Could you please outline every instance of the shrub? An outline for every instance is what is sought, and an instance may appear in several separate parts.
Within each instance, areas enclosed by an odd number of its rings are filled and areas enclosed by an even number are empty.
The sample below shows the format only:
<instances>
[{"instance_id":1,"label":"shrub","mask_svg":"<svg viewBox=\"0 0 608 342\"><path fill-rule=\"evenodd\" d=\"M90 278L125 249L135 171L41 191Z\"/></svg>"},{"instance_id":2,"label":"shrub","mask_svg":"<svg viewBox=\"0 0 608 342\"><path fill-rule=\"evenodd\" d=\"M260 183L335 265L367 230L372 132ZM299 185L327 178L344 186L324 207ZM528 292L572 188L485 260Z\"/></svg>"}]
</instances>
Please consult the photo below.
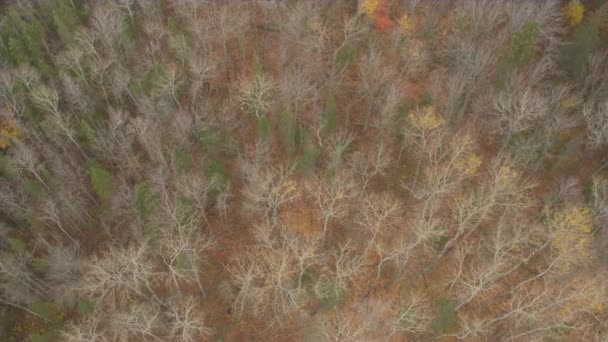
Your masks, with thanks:
<instances>
[{"instance_id":1,"label":"shrub","mask_svg":"<svg viewBox=\"0 0 608 342\"><path fill-rule=\"evenodd\" d=\"M337 127L337 116L338 116L336 99L335 95L332 94L327 97L325 111L323 114L323 127L326 132L334 131Z\"/></svg>"},{"instance_id":2,"label":"shrub","mask_svg":"<svg viewBox=\"0 0 608 342\"><path fill-rule=\"evenodd\" d=\"M95 304L91 301L86 299L83 299L78 301L77 306L77 310L80 315L85 315L93 312L95 308Z\"/></svg>"},{"instance_id":3,"label":"shrub","mask_svg":"<svg viewBox=\"0 0 608 342\"><path fill-rule=\"evenodd\" d=\"M160 78L161 80L166 73L166 72L162 64L155 64L145 75L143 79L139 85L135 83L131 83L129 90L133 91L135 95L139 95L142 91L146 95L151 95L152 91Z\"/></svg>"},{"instance_id":4,"label":"shrub","mask_svg":"<svg viewBox=\"0 0 608 342\"><path fill-rule=\"evenodd\" d=\"M263 66L259 58L258 54L254 52L253 56L252 57L252 63L251 61L252 67L252 73L254 77L261 77L263 74Z\"/></svg>"},{"instance_id":5,"label":"shrub","mask_svg":"<svg viewBox=\"0 0 608 342\"><path fill-rule=\"evenodd\" d=\"M33 270L40 273L44 273L48 271L49 267L49 263L46 259L38 257L35 257L31 259L31 265Z\"/></svg>"},{"instance_id":6,"label":"shrub","mask_svg":"<svg viewBox=\"0 0 608 342\"><path fill-rule=\"evenodd\" d=\"M179 147L175 147L173 151L173 160L175 164L176 169L178 173L182 173L187 171L192 168L193 162L191 157L183 148Z\"/></svg>"},{"instance_id":7,"label":"shrub","mask_svg":"<svg viewBox=\"0 0 608 342\"><path fill-rule=\"evenodd\" d=\"M8 244L11 249L12 250L17 253L21 253L25 251L26 245L26 244L23 240L16 238L8 238L7 241Z\"/></svg>"},{"instance_id":8,"label":"shrub","mask_svg":"<svg viewBox=\"0 0 608 342\"><path fill-rule=\"evenodd\" d=\"M0 55L6 60L13 65L18 65L24 63L30 63L38 68L43 75L47 75L51 72L51 68L46 64L45 59L44 46L43 44L46 34L41 22L35 17L31 16L24 19L14 7L10 7L0 29L0 36L4 46L0 51Z\"/></svg>"},{"instance_id":9,"label":"shrub","mask_svg":"<svg viewBox=\"0 0 608 342\"><path fill-rule=\"evenodd\" d=\"M499 82L503 83L508 74L512 71L528 64L534 59L536 52L536 46L540 33L538 22L530 22L522 27L522 29L513 35L500 63L498 71L499 78Z\"/></svg>"},{"instance_id":10,"label":"shrub","mask_svg":"<svg viewBox=\"0 0 608 342\"><path fill-rule=\"evenodd\" d=\"M218 160L214 159L207 161L207 174L210 178L216 176L222 183L227 181L228 180L228 176L225 169L224 165Z\"/></svg>"},{"instance_id":11,"label":"shrub","mask_svg":"<svg viewBox=\"0 0 608 342\"><path fill-rule=\"evenodd\" d=\"M267 116L263 115L257 118L257 131L258 135L262 140L266 140L270 138L272 134L272 126L270 121Z\"/></svg>"},{"instance_id":12,"label":"shrub","mask_svg":"<svg viewBox=\"0 0 608 342\"><path fill-rule=\"evenodd\" d=\"M457 327L457 315L455 309L456 306L454 301L449 299L444 298L439 300L435 303L437 314L431 323L433 331L438 334L444 333L449 331Z\"/></svg>"},{"instance_id":13,"label":"shrub","mask_svg":"<svg viewBox=\"0 0 608 342\"><path fill-rule=\"evenodd\" d=\"M43 199L46 193L45 194L45 189L39 182L26 177L23 177L23 182L24 188L29 195L34 199L38 200Z\"/></svg>"},{"instance_id":14,"label":"shrub","mask_svg":"<svg viewBox=\"0 0 608 342\"><path fill-rule=\"evenodd\" d=\"M35 301L30 306L30 310L51 321L63 321L65 318L65 310L62 306L58 304L53 302L41 301Z\"/></svg>"},{"instance_id":15,"label":"shrub","mask_svg":"<svg viewBox=\"0 0 608 342\"><path fill-rule=\"evenodd\" d=\"M158 199L157 194L154 190L151 185L144 181L136 184L134 188L135 196L135 207L139 214L141 219L145 220L157 207L158 203Z\"/></svg>"},{"instance_id":16,"label":"shrub","mask_svg":"<svg viewBox=\"0 0 608 342\"><path fill-rule=\"evenodd\" d=\"M342 68L344 68L349 65L353 62L356 54L356 48L351 44L346 44L338 51L336 60L338 65Z\"/></svg>"},{"instance_id":17,"label":"shrub","mask_svg":"<svg viewBox=\"0 0 608 342\"><path fill-rule=\"evenodd\" d=\"M426 107L424 106L429 106L433 105L434 101L434 99L431 93L427 92L422 96L422 97L420 100L419 106Z\"/></svg>"},{"instance_id":18,"label":"shrub","mask_svg":"<svg viewBox=\"0 0 608 342\"><path fill-rule=\"evenodd\" d=\"M564 45L560 53L560 65L568 78L573 79L578 79L582 77L586 71L589 58L595 48L599 38L599 16L594 16L577 27L574 32L571 41Z\"/></svg>"},{"instance_id":19,"label":"shrub","mask_svg":"<svg viewBox=\"0 0 608 342\"><path fill-rule=\"evenodd\" d=\"M51 330L44 330L36 332L30 334L30 338L31 342L50 342L57 341L59 337L59 333L55 329L51 328Z\"/></svg>"},{"instance_id":20,"label":"shrub","mask_svg":"<svg viewBox=\"0 0 608 342\"><path fill-rule=\"evenodd\" d=\"M52 7L52 15L53 25L56 31L64 45L68 45L72 42L74 34L79 23L78 20L78 12L71 1L67 0L57 0Z\"/></svg>"},{"instance_id":21,"label":"shrub","mask_svg":"<svg viewBox=\"0 0 608 342\"><path fill-rule=\"evenodd\" d=\"M515 33L509 45L509 49L506 55L506 62L516 67L521 67L531 62L535 55L535 46L540 33L538 23L532 22L527 24L519 31Z\"/></svg>"},{"instance_id":22,"label":"shrub","mask_svg":"<svg viewBox=\"0 0 608 342\"><path fill-rule=\"evenodd\" d=\"M91 159L88 163L91 184L96 195L103 201L107 200L110 196L112 191L112 187L113 183L112 174L101 166L99 163Z\"/></svg>"},{"instance_id":23,"label":"shrub","mask_svg":"<svg viewBox=\"0 0 608 342\"><path fill-rule=\"evenodd\" d=\"M295 151L298 146L300 138L300 134L295 115L292 109L290 104L286 104L284 110L280 113L280 117L279 117L282 141L288 153L291 154Z\"/></svg>"},{"instance_id":24,"label":"shrub","mask_svg":"<svg viewBox=\"0 0 608 342\"><path fill-rule=\"evenodd\" d=\"M318 164L321 153L318 147L311 143L306 143L303 148L302 159L298 165L301 169L306 170L311 170L315 168Z\"/></svg>"},{"instance_id":25,"label":"shrub","mask_svg":"<svg viewBox=\"0 0 608 342\"><path fill-rule=\"evenodd\" d=\"M205 152L210 153L215 150L217 146L220 142L216 133L212 129L205 127L199 131L198 139L203 148Z\"/></svg>"},{"instance_id":26,"label":"shrub","mask_svg":"<svg viewBox=\"0 0 608 342\"><path fill-rule=\"evenodd\" d=\"M328 311L332 309L341 304L344 299L344 291L334 284L324 278L316 283L313 290L315 295L320 302L321 307L320 310L324 312Z\"/></svg>"},{"instance_id":27,"label":"shrub","mask_svg":"<svg viewBox=\"0 0 608 342\"><path fill-rule=\"evenodd\" d=\"M344 160L347 153L351 150L353 138L352 134L343 132L338 135L332 143L329 150L328 161L328 168L333 171L337 170Z\"/></svg>"}]
</instances>

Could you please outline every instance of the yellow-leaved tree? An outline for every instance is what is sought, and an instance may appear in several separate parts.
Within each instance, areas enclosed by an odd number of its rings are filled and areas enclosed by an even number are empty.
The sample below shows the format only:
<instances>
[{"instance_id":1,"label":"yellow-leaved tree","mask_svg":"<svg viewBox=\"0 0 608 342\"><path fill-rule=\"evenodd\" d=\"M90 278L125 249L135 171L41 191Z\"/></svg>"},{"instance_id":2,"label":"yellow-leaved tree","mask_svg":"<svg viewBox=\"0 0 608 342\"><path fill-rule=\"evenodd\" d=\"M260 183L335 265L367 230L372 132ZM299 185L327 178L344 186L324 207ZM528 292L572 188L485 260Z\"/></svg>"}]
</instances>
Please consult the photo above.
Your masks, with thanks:
<instances>
[{"instance_id":1,"label":"yellow-leaved tree","mask_svg":"<svg viewBox=\"0 0 608 342\"><path fill-rule=\"evenodd\" d=\"M552 225L555 230L552 241L553 246L559 254L561 269L567 272L571 267L591 259L591 251L593 224L590 210L588 208L571 205L567 205L566 207L555 214L552 219Z\"/></svg>"},{"instance_id":2,"label":"yellow-leaved tree","mask_svg":"<svg viewBox=\"0 0 608 342\"><path fill-rule=\"evenodd\" d=\"M5 149L11 145L12 140L16 139L18 135L18 130L14 122L10 119L4 119L0 124L0 149Z\"/></svg>"},{"instance_id":3,"label":"yellow-leaved tree","mask_svg":"<svg viewBox=\"0 0 608 342\"><path fill-rule=\"evenodd\" d=\"M584 6L580 1L576 0L570 0L565 7L565 12L570 26L573 27L577 26L582 20L584 16L584 12L585 10Z\"/></svg>"},{"instance_id":4,"label":"yellow-leaved tree","mask_svg":"<svg viewBox=\"0 0 608 342\"><path fill-rule=\"evenodd\" d=\"M403 33L405 33L409 31L410 27L410 20L409 16L406 11L398 21L399 27Z\"/></svg>"}]
</instances>

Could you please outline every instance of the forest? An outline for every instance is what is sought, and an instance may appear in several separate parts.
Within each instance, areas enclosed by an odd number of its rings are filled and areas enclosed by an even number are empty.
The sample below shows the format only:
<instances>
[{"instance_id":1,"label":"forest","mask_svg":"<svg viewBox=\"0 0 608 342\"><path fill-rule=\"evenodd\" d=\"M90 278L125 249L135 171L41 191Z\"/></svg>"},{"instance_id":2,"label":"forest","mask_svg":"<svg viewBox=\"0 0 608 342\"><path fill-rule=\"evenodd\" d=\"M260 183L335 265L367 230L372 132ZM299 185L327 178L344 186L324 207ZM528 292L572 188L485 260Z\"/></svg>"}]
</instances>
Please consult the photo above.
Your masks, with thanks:
<instances>
[{"instance_id":1,"label":"forest","mask_svg":"<svg viewBox=\"0 0 608 342\"><path fill-rule=\"evenodd\" d=\"M12 0L0 2L0 342L244 341L365 342L485 341L496 342L608 341L608 3L604 0L269 0L235 1L203 0Z\"/></svg>"}]
</instances>

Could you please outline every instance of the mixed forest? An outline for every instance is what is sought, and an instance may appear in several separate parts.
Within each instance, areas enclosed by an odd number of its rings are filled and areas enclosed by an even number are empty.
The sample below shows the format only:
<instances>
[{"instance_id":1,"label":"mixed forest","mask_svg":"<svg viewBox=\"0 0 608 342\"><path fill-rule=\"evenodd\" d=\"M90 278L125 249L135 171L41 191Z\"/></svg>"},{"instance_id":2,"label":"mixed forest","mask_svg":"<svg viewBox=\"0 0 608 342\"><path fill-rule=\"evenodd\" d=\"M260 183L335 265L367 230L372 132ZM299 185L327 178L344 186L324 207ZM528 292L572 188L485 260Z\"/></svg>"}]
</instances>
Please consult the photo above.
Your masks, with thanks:
<instances>
[{"instance_id":1,"label":"mixed forest","mask_svg":"<svg viewBox=\"0 0 608 342\"><path fill-rule=\"evenodd\" d=\"M608 1L383 0L335 1L71 0L13 0L0 3L0 342L179 341L500 341L608 341Z\"/></svg>"}]
</instances>

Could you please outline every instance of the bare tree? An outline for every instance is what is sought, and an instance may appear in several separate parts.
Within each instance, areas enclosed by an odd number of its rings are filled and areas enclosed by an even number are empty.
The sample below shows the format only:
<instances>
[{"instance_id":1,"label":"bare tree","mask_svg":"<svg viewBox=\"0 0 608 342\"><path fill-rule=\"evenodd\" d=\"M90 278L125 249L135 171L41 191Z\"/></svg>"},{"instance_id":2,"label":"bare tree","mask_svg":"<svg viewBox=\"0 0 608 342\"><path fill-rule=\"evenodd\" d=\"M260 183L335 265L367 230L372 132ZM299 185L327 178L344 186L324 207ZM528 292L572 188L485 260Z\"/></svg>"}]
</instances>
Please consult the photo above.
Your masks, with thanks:
<instances>
[{"instance_id":1,"label":"bare tree","mask_svg":"<svg viewBox=\"0 0 608 342\"><path fill-rule=\"evenodd\" d=\"M21 219L25 213L26 214L31 207L28 200L28 195L22 187L18 187L11 181L0 181L0 210L9 217Z\"/></svg>"},{"instance_id":2,"label":"bare tree","mask_svg":"<svg viewBox=\"0 0 608 342\"><path fill-rule=\"evenodd\" d=\"M295 115L300 115L302 109L313 101L317 100L319 95L319 91L316 87L307 71L297 67L295 68L292 67L285 72L281 78L278 85L279 87L279 91L285 101L292 105Z\"/></svg>"},{"instance_id":3,"label":"bare tree","mask_svg":"<svg viewBox=\"0 0 608 342\"><path fill-rule=\"evenodd\" d=\"M435 115L432 108L425 108L423 112L412 118L413 134L413 143L421 159L417 160L416 172L411 185L404 185L416 198L423 199L428 203L445 196L455 189L464 180L474 175L480 164L472 162L474 142L469 135L461 135L448 139L443 127L445 121ZM422 175L422 184L418 185L418 174Z\"/></svg>"},{"instance_id":4,"label":"bare tree","mask_svg":"<svg viewBox=\"0 0 608 342\"><path fill-rule=\"evenodd\" d=\"M39 1L16 0L0 18L0 293L1 314L16 314L16 321L59 330L58 340L75 341L192 341L233 338L270 340L303 338L324 341L468 340L542 341L568 332L567 339L585 341L606 339L608 294L604 248L608 209L607 160L597 160L608 141L608 84L605 47L592 49L594 35L605 35L608 26L595 27L608 7L587 8L582 23L566 27L571 15L558 0L531 2L380 0L330 2L261 0L248 2L130 0L62 1L56 6L38 6ZM581 78L555 83L568 67L568 50L581 42L594 51L572 50L585 70ZM272 132L249 141L257 128ZM594 179L587 194L582 190L586 178ZM99 171L88 160L93 159L105 167ZM562 172L576 174L559 183ZM500 133L499 145L488 133ZM250 331L261 323L267 329Z\"/></svg>"},{"instance_id":5,"label":"bare tree","mask_svg":"<svg viewBox=\"0 0 608 342\"><path fill-rule=\"evenodd\" d=\"M200 233L199 224L200 222L195 215L184 213L182 208L166 208L166 215L169 220L169 227L161 232L160 258L167 269L166 274L167 280L174 285L174 289L181 295L180 282L192 282L197 284L202 296L206 296L202 283L199 269L201 260L206 252L214 245L214 240L209 237L205 237Z\"/></svg>"},{"instance_id":6,"label":"bare tree","mask_svg":"<svg viewBox=\"0 0 608 342\"><path fill-rule=\"evenodd\" d=\"M212 330L205 324L203 312L201 310L194 297L190 297L180 301L174 302L170 302L167 314L170 324L168 335L172 339L189 342L199 341L200 338L208 337L212 334Z\"/></svg>"},{"instance_id":7,"label":"bare tree","mask_svg":"<svg viewBox=\"0 0 608 342\"><path fill-rule=\"evenodd\" d=\"M594 106L589 104L584 106L582 114L587 126L587 135L589 144L596 148L605 145L608 141L608 101L607 101L597 106Z\"/></svg>"},{"instance_id":8,"label":"bare tree","mask_svg":"<svg viewBox=\"0 0 608 342\"><path fill-rule=\"evenodd\" d=\"M243 110L255 115L258 119L270 109L272 102L272 93L275 87L274 81L268 76L264 74L256 75L251 79L242 79L238 86L238 91L237 100Z\"/></svg>"},{"instance_id":9,"label":"bare tree","mask_svg":"<svg viewBox=\"0 0 608 342\"><path fill-rule=\"evenodd\" d=\"M399 113L400 107L403 102L403 85L400 83L391 83L384 88L380 101L381 103L379 110L379 117L377 125L377 129L383 132L396 132L394 125L396 116ZM385 137L381 137L380 141Z\"/></svg>"},{"instance_id":10,"label":"bare tree","mask_svg":"<svg viewBox=\"0 0 608 342\"><path fill-rule=\"evenodd\" d=\"M321 265L324 258L320 250L320 237L305 238L289 231L289 227L284 226L274 229L272 223L262 223L256 227L255 236L256 244L237 257L234 263L228 267L234 282L239 289L234 305L237 316L241 316L246 305L251 304L255 314L271 318L271 323L275 323L280 319L291 315L301 308L306 301L307 296L303 281L307 271L310 271Z\"/></svg>"},{"instance_id":11,"label":"bare tree","mask_svg":"<svg viewBox=\"0 0 608 342\"><path fill-rule=\"evenodd\" d=\"M45 284L35 277L34 273L28 267L28 263L30 262L31 256L27 254L23 254L15 255L4 251L0 256L0 288L2 297L4 302L14 306L21 307L21 304L29 304L38 298L46 298L48 290Z\"/></svg>"},{"instance_id":12,"label":"bare tree","mask_svg":"<svg viewBox=\"0 0 608 342\"><path fill-rule=\"evenodd\" d=\"M81 321L69 323L66 328L65 327L61 333L62 338L67 342L94 342L99 341L103 339L103 333L99 327L99 320L97 316L92 316Z\"/></svg>"},{"instance_id":13,"label":"bare tree","mask_svg":"<svg viewBox=\"0 0 608 342\"><path fill-rule=\"evenodd\" d=\"M132 25L135 25L134 19L134 15L133 10L135 6L136 2L135 0L119 0L116 5L120 8L124 8L127 12L129 16Z\"/></svg>"},{"instance_id":14,"label":"bare tree","mask_svg":"<svg viewBox=\"0 0 608 342\"><path fill-rule=\"evenodd\" d=\"M146 243L141 243L141 245L124 248L120 248L114 247L104 253L100 256L95 256L86 263L83 280L83 284L81 289L84 293L110 305L115 305L122 302L129 301L136 296L143 297L155 296L152 290L152 284L155 274L153 266L151 262L148 258L148 247Z\"/></svg>"},{"instance_id":15,"label":"bare tree","mask_svg":"<svg viewBox=\"0 0 608 342\"><path fill-rule=\"evenodd\" d=\"M118 56L119 54L115 49L122 36L124 29L124 18L119 9L114 2L101 2L93 8L93 12L91 16L91 26L99 39L105 48L110 49L112 56ZM126 8L129 8L128 3Z\"/></svg>"},{"instance_id":16,"label":"bare tree","mask_svg":"<svg viewBox=\"0 0 608 342\"><path fill-rule=\"evenodd\" d=\"M391 322L391 331L389 336L391 336L404 333L410 335L425 332L431 320L431 308L425 297L421 294L413 294L411 295L400 299L393 307L394 316Z\"/></svg>"},{"instance_id":17,"label":"bare tree","mask_svg":"<svg viewBox=\"0 0 608 342\"><path fill-rule=\"evenodd\" d=\"M56 62L59 65L65 66L74 74L85 84L87 84L87 75L83 61L86 51L77 47L72 47L68 49L57 55Z\"/></svg>"},{"instance_id":18,"label":"bare tree","mask_svg":"<svg viewBox=\"0 0 608 342\"><path fill-rule=\"evenodd\" d=\"M526 194L530 189L534 187L533 183L522 179L518 172L514 170L509 161L498 158L492 162L492 166L490 169L490 180L478 191L466 194L457 200L454 216L455 224L455 230L436 257L425 269L425 272L442 257L448 253L459 241L466 240L494 210L503 210L502 214L506 216L507 210L520 209L528 204Z\"/></svg>"},{"instance_id":19,"label":"bare tree","mask_svg":"<svg viewBox=\"0 0 608 342\"><path fill-rule=\"evenodd\" d=\"M111 334L114 340L124 342L136 339L147 341L152 340L161 341L163 340L159 334L161 326L161 308L159 304L153 303L144 303L129 307L127 311L113 313L110 318Z\"/></svg>"},{"instance_id":20,"label":"bare tree","mask_svg":"<svg viewBox=\"0 0 608 342\"><path fill-rule=\"evenodd\" d=\"M592 186L593 210L594 222L599 226L605 223L608 219L608 181L602 179L598 176L594 176Z\"/></svg>"},{"instance_id":21,"label":"bare tree","mask_svg":"<svg viewBox=\"0 0 608 342\"><path fill-rule=\"evenodd\" d=\"M339 311L332 315L322 321L321 325L323 329L323 335L326 341L330 341L337 342L341 341L348 342L356 342L361 340L365 334L365 327L356 314L348 311Z\"/></svg>"},{"instance_id":22,"label":"bare tree","mask_svg":"<svg viewBox=\"0 0 608 342\"><path fill-rule=\"evenodd\" d=\"M367 54L359 65L359 73L361 78L359 92L364 99L365 103L364 122L364 129L368 128L372 111L378 108L378 101L382 99L382 90L386 87L386 83L396 77L396 71L390 68L383 62L381 52L376 48L372 42Z\"/></svg>"},{"instance_id":23,"label":"bare tree","mask_svg":"<svg viewBox=\"0 0 608 342\"><path fill-rule=\"evenodd\" d=\"M226 220L228 216L228 212L227 211L229 203L228 204L229 199L234 195L231 194L230 187L231 189L230 183L227 183L225 187L224 187L216 198L216 208L220 213L221 218L225 221Z\"/></svg>"},{"instance_id":24,"label":"bare tree","mask_svg":"<svg viewBox=\"0 0 608 342\"><path fill-rule=\"evenodd\" d=\"M87 55L88 55L94 58L94 60L92 63L98 64L102 63L101 53L98 49L95 44L97 37L94 31L90 29L85 27L80 27L75 33L75 40L78 48ZM76 57L80 57L79 53L75 53L75 56L71 56L70 60Z\"/></svg>"},{"instance_id":25,"label":"bare tree","mask_svg":"<svg viewBox=\"0 0 608 342\"><path fill-rule=\"evenodd\" d=\"M600 287L594 282L578 285L580 282L575 280L566 286L547 282L539 288L527 287L520 289L512 295L505 304L501 313L496 316L473 319L468 319L462 332L457 335L450 335L462 339L486 333L494 326L501 322L507 321L511 327L509 337L512 340L531 337L555 329L568 327L572 329L578 329L577 322L571 321L576 315L589 310L586 302L590 299L605 292L605 288ZM591 299L596 304L598 302Z\"/></svg>"},{"instance_id":26,"label":"bare tree","mask_svg":"<svg viewBox=\"0 0 608 342\"><path fill-rule=\"evenodd\" d=\"M24 170L30 174L44 186L47 191L50 190L49 186L44 180L39 170L43 166L43 162L40 161L40 157L36 153L31 147L27 145L22 143L18 143L15 147L15 152L11 159L17 168Z\"/></svg>"},{"instance_id":27,"label":"bare tree","mask_svg":"<svg viewBox=\"0 0 608 342\"><path fill-rule=\"evenodd\" d=\"M395 48L400 57L399 66L399 76L404 76L409 79L418 80L428 75L431 59L432 57L430 47L422 40L415 39L406 31L404 36L403 29L395 29L392 34L392 40Z\"/></svg>"},{"instance_id":28,"label":"bare tree","mask_svg":"<svg viewBox=\"0 0 608 342\"><path fill-rule=\"evenodd\" d=\"M382 231L390 230L391 226L399 215L401 208L400 203L394 197L387 193L383 193L378 195L368 195L363 202L363 207L360 211L360 217L357 221L362 228L369 233L369 237L367 240L367 244L361 255L362 258L367 257L372 248L377 244Z\"/></svg>"},{"instance_id":29,"label":"bare tree","mask_svg":"<svg viewBox=\"0 0 608 342\"><path fill-rule=\"evenodd\" d=\"M522 227L518 225L508 230L504 223L499 223L495 234L490 241L479 245L476 256L487 255L489 257L482 259L473 261L467 268L465 272L459 271L454 278L451 287L455 288L459 300L456 310L470 302L475 298L491 290L499 284L497 282L515 271L519 268L519 259L516 255L517 250L523 247L526 237ZM459 253L459 270L462 270L462 265L467 257L466 253Z\"/></svg>"},{"instance_id":30,"label":"bare tree","mask_svg":"<svg viewBox=\"0 0 608 342\"><path fill-rule=\"evenodd\" d=\"M162 106L162 108L171 108L168 103L163 102L169 100L167 101L173 102L173 105L181 110L182 109L180 100L178 97L178 90L181 85L182 81L182 76L179 69L175 66L170 66L165 72L161 74L157 81L156 86L154 89L153 97L157 99Z\"/></svg>"},{"instance_id":31,"label":"bare tree","mask_svg":"<svg viewBox=\"0 0 608 342\"><path fill-rule=\"evenodd\" d=\"M257 290L256 287L256 281L261 275L261 269L256 264L256 260L254 259L237 258L235 262L230 267L226 268L231 275L233 282L239 289L233 304L235 311L236 317L240 318L244 311L246 305L255 299Z\"/></svg>"},{"instance_id":32,"label":"bare tree","mask_svg":"<svg viewBox=\"0 0 608 342\"><path fill-rule=\"evenodd\" d=\"M135 135L146 151L149 157L153 160L160 163L166 167L169 165L164 155L161 142L158 138L159 128L157 124L151 120L143 117L138 117L130 121L129 128L130 132Z\"/></svg>"},{"instance_id":33,"label":"bare tree","mask_svg":"<svg viewBox=\"0 0 608 342\"><path fill-rule=\"evenodd\" d=\"M315 203L320 213L323 224L323 240L326 237L329 226L331 220L341 218L347 214L349 207L347 200L353 196L354 184L350 175L344 172L340 172L334 176L324 175L318 175L313 182L308 184L308 191Z\"/></svg>"},{"instance_id":34,"label":"bare tree","mask_svg":"<svg viewBox=\"0 0 608 342\"><path fill-rule=\"evenodd\" d=\"M402 134L405 138L400 148L398 163L401 161L402 154L406 147L413 147L417 155L420 159L417 163L412 187L416 185L422 164L424 162L425 154L432 150L435 145L435 141L443 139L445 121L441 116L437 115L433 106L427 106L422 108L417 108L414 114L410 118L408 124L404 129Z\"/></svg>"},{"instance_id":35,"label":"bare tree","mask_svg":"<svg viewBox=\"0 0 608 342\"><path fill-rule=\"evenodd\" d=\"M60 210L57 206L53 199L48 199L45 204L43 209L44 215L42 219L46 221L49 221L58 227L61 231L64 234L71 240L74 245L77 245L78 243L71 234L69 234L60 217Z\"/></svg>"},{"instance_id":36,"label":"bare tree","mask_svg":"<svg viewBox=\"0 0 608 342\"><path fill-rule=\"evenodd\" d=\"M297 193L296 184L292 177L293 168L277 167L279 168L271 168L263 170L257 170L253 168L244 171L248 174L248 181L242 193L249 202L253 209L263 213L267 221L276 223L279 211L282 207L296 199Z\"/></svg>"},{"instance_id":37,"label":"bare tree","mask_svg":"<svg viewBox=\"0 0 608 342\"><path fill-rule=\"evenodd\" d=\"M345 158L346 154L349 150L351 146L353 139L353 134L347 131L341 131L332 138L329 143L328 152L329 161L328 162L328 168L333 171L336 171L342 164Z\"/></svg>"},{"instance_id":38,"label":"bare tree","mask_svg":"<svg viewBox=\"0 0 608 342\"><path fill-rule=\"evenodd\" d=\"M190 76L192 82L191 91L191 101L190 106L192 111L199 98L199 95L206 82L207 82L213 77L217 67L212 58L212 56L208 55L201 56L199 55L189 57L188 61Z\"/></svg>"},{"instance_id":39,"label":"bare tree","mask_svg":"<svg viewBox=\"0 0 608 342\"><path fill-rule=\"evenodd\" d=\"M387 168L391 165L390 156L388 149L382 141L376 145L373 146L371 151L355 151L350 159L351 168L360 179L361 186L359 188L360 193L364 194L371 180L375 177L384 175Z\"/></svg>"},{"instance_id":40,"label":"bare tree","mask_svg":"<svg viewBox=\"0 0 608 342\"><path fill-rule=\"evenodd\" d=\"M325 260L325 256L320 249L320 243L321 241L319 237L304 238L297 236L294 234L285 234L284 236L285 242L294 258L295 264L298 270L298 279L297 288L299 289L303 288L302 282L306 272L313 268L313 267L322 265Z\"/></svg>"},{"instance_id":41,"label":"bare tree","mask_svg":"<svg viewBox=\"0 0 608 342\"><path fill-rule=\"evenodd\" d=\"M260 289L257 305L261 307L262 312L270 312L275 320L291 314L302 305L301 299L304 290L297 288L297 284L296 280L299 272L299 267L295 267L293 256L286 245L272 249L265 249L258 253L257 258L261 259L265 281Z\"/></svg>"},{"instance_id":42,"label":"bare tree","mask_svg":"<svg viewBox=\"0 0 608 342\"><path fill-rule=\"evenodd\" d=\"M338 289L345 290L351 281L353 281L356 277L360 275L365 271L365 267L369 265L366 262L356 251L352 243L348 242L333 251L333 260L330 272Z\"/></svg>"},{"instance_id":43,"label":"bare tree","mask_svg":"<svg viewBox=\"0 0 608 342\"><path fill-rule=\"evenodd\" d=\"M71 115L60 112L59 105L59 94L54 88L42 85L32 88L30 94L34 103L43 109L51 113L52 114L48 122L52 128L59 130L59 132L67 137L85 158L86 155L75 138L75 133L71 123Z\"/></svg>"},{"instance_id":44,"label":"bare tree","mask_svg":"<svg viewBox=\"0 0 608 342\"><path fill-rule=\"evenodd\" d=\"M80 81L67 73L61 73L60 77L63 91L67 105L70 106L71 110L78 111L84 111L91 102L90 97L85 93L85 89Z\"/></svg>"},{"instance_id":45,"label":"bare tree","mask_svg":"<svg viewBox=\"0 0 608 342\"><path fill-rule=\"evenodd\" d=\"M311 55L302 56L298 51L309 51L303 46L309 37L307 24L312 20L316 19L319 13L319 4L312 2L304 2L286 6L281 6L277 11L279 15L286 19L279 23L282 27L280 40L281 44L281 64L284 66L298 65L306 64L306 59ZM298 85L295 82L289 89L297 90Z\"/></svg>"},{"instance_id":46,"label":"bare tree","mask_svg":"<svg viewBox=\"0 0 608 342\"><path fill-rule=\"evenodd\" d=\"M187 177L180 177L177 184L177 188L180 193L192 202L200 215L206 220L205 212L210 201L209 194L212 190L215 190L221 187L221 181L216 177L206 178L204 175L197 173L185 175Z\"/></svg>"},{"instance_id":47,"label":"bare tree","mask_svg":"<svg viewBox=\"0 0 608 342\"><path fill-rule=\"evenodd\" d=\"M241 315L246 304L250 304L255 316L264 316L270 318L272 323L292 313L297 306L297 297L302 292L295 287L296 268L293 267L291 256L285 245L277 248L263 248L244 256L245 260L236 262L236 267L231 270L233 278L239 289L235 305L237 309L237 315ZM244 262L249 262L249 266Z\"/></svg>"},{"instance_id":48,"label":"bare tree","mask_svg":"<svg viewBox=\"0 0 608 342\"><path fill-rule=\"evenodd\" d=\"M340 59L344 59L344 55L345 49L352 49L354 45L366 31L366 28L359 22L357 17L346 18L343 25L340 39L334 45L330 40L323 44L327 48L329 56L330 64L329 80L328 81L329 89L339 89L346 70L349 65L346 61ZM324 35L322 30L319 30L319 39L322 40L330 38L326 35Z\"/></svg>"},{"instance_id":49,"label":"bare tree","mask_svg":"<svg viewBox=\"0 0 608 342\"><path fill-rule=\"evenodd\" d=\"M209 13L210 15L210 22L214 30L221 39L221 47L223 58L223 66L226 71L227 77L230 77L230 67L233 67L233 76L237 75L236 63L231 63L232 59L229 53L230 43L232 41L236 38L239 42L239 49L243 48L241 40L248 27L249 21L249 12L241 9L241 6L219 6L210 7ZM238 12L238 16L234 14ZM208 32L208 29L203 32Z\"/></svg>"},{"instance_id":50,"label":"bare tree","mask_svg":"<svg viewBox=\"0 0 608 342\"><path fill-rule=\"evenodd\" d=\"M56 300L69 305L73 305L76 299L75 295L80 284L84 263L81 258L78 247L75 246L58 248L46 240L41 243L46 246L47 253L46 260L48 260L48 270L46 274L46 278L53 285L50 290Z\"/></svg>"},{"instance_id":51,"label":"bare tree","mask_svg":"<svg viewBox=\"0 0 608 342\"><path fill-rule=\"evenodd\" d=\"M533 125L535 121L545 116L550 107L545 98L538 92L531 89L525 89L514 93L504 92L499 94L494 97L493 106L500 124L499 132L505 134L509 137L520 132L528 129Z\"/></svg>"},{"instance_id":52,"label":"bare tree","mask_svg":"<svg viewBox=\"0 0 608 342\"><path fill-rule=\"evenodd\" d=\"M427 252L434 251L433 243L445 233L439 227L439 221L436 217L438 209L438 203L434 201L430 202L426 201L421 209L416 210L420 213L411 221L407 224L408 230L397 236L390 247L385 249L377 249L381 256L381 263L385 260L393 260L400 271L405 271L412 257L416 255L416 251L421 249Z\"/></svg>"}]
</instances>

